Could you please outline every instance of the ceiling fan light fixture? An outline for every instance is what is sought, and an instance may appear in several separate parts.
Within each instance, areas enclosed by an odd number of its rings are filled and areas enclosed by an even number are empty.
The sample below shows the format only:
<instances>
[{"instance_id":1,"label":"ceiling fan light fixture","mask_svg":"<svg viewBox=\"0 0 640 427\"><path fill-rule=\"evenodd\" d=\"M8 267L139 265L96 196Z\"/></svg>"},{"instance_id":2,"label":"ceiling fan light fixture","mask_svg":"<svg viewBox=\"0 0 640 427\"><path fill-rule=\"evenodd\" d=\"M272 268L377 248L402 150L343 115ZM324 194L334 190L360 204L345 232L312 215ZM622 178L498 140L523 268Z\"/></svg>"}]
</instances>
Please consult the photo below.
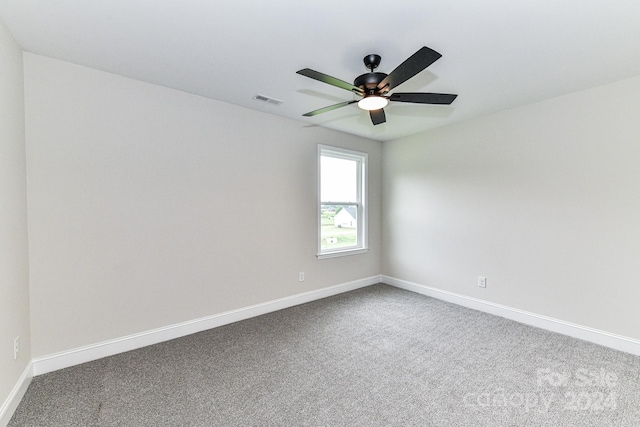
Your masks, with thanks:
<instances>
[{"instance_id":1,"label":"ceiling fan light fixture","mask_svg":"<svg viewBox=\"0 0 640 427\"><path fill-rule=\"evenodd\" d=\"M419 104L432 104L449 105L456 99L457 95L449 94L418 92L406 93L389 93L396 87L415 76L439 59L443 55L425 46L421 48L388 74L374 71L380 63L381 57L375 54L366 55L363 61L369 72L358 76L352 84L323 73L307 68L299 70L297 74L346 90L362 98L345 101L303 114L304 117L311 117L347 106L357 102L360 109L367 110L374 126L387 122L384 109L390 101Z\"/></svg>"},{"instance_id":2,"label":"ceiling fan light fixture","mask_svg":"<svg viewBox=\"0 0 640 427\"><path fill-rule=\"evenodd\" d=\"M369 111L382 109L388 105L388 99L380 96L372 95L373 96L368 96L362 99L358 103L358 107L364 110L368 110Z\"/></svg>"}]
</instances>

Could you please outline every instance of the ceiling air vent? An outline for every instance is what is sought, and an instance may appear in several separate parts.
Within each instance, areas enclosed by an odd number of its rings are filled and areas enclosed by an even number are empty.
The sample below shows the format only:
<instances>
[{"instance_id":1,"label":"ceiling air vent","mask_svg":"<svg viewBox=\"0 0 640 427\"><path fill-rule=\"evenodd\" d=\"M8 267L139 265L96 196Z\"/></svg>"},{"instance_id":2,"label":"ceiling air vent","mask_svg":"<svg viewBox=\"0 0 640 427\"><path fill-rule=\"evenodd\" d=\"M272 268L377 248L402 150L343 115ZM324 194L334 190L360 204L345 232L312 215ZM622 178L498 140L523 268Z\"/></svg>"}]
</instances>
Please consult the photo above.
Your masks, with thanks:
<instances>
[{"instance_id":1,"label":"ceiling air vent","mask_svg":"<svg viewBox=\"0 0 640 427\"><path fill-rule=\"evenodd\" d=\"M267 103L276 106L282 105L283 101L263 95L258 94L253 97L254 101L255 100Z\"/></svg>"}]
</instances>

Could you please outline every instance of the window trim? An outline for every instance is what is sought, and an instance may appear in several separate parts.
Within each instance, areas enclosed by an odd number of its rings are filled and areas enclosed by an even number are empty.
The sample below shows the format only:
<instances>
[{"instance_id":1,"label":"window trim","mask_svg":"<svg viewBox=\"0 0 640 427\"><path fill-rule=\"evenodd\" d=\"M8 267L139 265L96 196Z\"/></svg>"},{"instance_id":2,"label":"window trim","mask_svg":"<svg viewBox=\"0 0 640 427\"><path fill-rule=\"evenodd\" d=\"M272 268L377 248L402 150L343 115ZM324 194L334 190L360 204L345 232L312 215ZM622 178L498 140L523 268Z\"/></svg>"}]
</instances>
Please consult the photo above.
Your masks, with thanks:
<instances>
[{"instance_id":1,"label":"window trim","mask_svg":"<svg viewBox=\"0 0 640 427\"><path fill-rule=\"evenodd\" d=\"M367 202L368 180L368 154L366 153L333 146L318 144L317 151L317 207L316 211L317 221L317 255L318 259L331 258L365 253L369 250L368 245L368 213ZM321 200L321 160L323 156L339 158L350 160L356 160L359 166L357 188L357 202L325 201ZM323 204L333 204L356 205L357 209L357 242L356 246L352 246L328 250L322 250L322 241L321 208Z\"/></svg>"}]
</instances>

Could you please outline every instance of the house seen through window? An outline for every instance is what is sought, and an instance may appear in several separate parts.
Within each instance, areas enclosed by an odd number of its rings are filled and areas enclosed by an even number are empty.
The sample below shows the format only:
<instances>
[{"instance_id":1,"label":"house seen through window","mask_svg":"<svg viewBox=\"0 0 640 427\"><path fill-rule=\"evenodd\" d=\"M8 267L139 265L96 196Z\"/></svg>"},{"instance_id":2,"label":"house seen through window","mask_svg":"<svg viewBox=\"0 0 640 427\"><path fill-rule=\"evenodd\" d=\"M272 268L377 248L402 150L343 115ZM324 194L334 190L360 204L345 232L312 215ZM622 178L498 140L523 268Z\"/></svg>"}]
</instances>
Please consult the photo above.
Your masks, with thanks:
<instances>
[{"instance_id":1,"label":"house seen through window","mask_svg":"<svg viewBox=\"0 0 640 427\"><path fill-rule=\"evenodd\" d=\"M363 252L366 248L366 210L365 199L367 154L339 148L320 145L318 149L319 191L319 214L318 257L325 257L352 254Z\"/></svg>"}]
</instances>

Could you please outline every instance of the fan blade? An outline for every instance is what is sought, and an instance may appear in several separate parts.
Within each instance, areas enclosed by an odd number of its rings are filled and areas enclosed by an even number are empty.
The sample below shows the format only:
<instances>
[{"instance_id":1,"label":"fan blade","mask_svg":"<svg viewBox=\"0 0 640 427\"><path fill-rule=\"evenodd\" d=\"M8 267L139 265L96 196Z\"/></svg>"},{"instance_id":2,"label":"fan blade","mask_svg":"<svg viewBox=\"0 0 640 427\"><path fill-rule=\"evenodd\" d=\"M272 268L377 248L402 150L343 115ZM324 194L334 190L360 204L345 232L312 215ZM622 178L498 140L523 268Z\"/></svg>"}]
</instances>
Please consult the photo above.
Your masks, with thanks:
<instances>
[{"instance_id":1,"label":"fan blade","mask_svg":"<svg viewBox=\"0 0 640 427\"><path fill-rule=\"evenodd\" d=\"M388 76L379 83L377 87L383 92L387 92L406 81L425 69L441 57L441 54L427 47L423 47L415 53L392 71Z\"/></svg>"},{"instance_id":2,"label":"fan blade","mask_svg":"<svg viewBox=\"0 0 640 427\"><path fill-rule=\"evenodd\" d=\"M451 94L429 93L394 93L389 96L389 101L404 102L426 104L442 104L449 105L456 99L457 95Z\"/></svg>"},{"instance_id":3,"label":"fan blade","mask_svg":"<svg viewBox=\"0 0 640 427\"><path fill-rule=\"evenodd\" d=\"M376 125L387 122L386 121L386 117L383 109L380 109L376 110L370 110L370 116L373 124Z\"/></svg>"},{"instance_id":4,"label":"fan blade","mask_svg":"<svg viewBox=\"0 0 640 427\"><path fill-rule=\"evenodd\" d=\"M337 104L336 104L316 110L303 114L303 116L308 117L314 116L320 114L334 110L354 103L358 102L357 100L353 100L351 101L347 101Z\"/></svg>"},{"instance_id":5,"label":"fan blade","mask_svg":"<svg viewBox=\"0 0 640 427\"><path fill-rule=\"evenodd\" d=\"M298 74L317 80L321 82L329 84L333 86L353 92L359 95L363 95L363 90L349 83L322 73L306 68L301 70L297 71L297 75Z\"/></svg>"}]
</instances>

